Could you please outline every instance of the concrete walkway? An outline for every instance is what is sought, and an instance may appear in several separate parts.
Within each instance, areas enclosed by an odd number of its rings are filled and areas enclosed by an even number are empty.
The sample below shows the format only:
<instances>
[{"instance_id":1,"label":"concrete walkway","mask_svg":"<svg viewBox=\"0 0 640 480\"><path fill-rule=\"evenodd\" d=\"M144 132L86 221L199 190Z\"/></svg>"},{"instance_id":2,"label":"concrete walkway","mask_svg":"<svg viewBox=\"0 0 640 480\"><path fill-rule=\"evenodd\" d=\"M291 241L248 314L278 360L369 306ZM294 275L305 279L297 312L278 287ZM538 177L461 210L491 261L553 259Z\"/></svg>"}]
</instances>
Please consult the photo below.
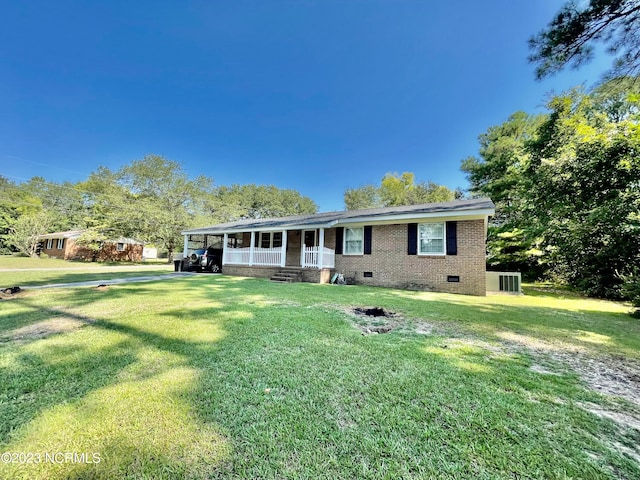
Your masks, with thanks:
<instances>
[{"instance_id":1,"label":"concrete walkway","mask_svg":"<svg viewBox=\"0 0 640 480\"><path fill-rule=\"evenodd\" d=\"M173 279L178 278L192 276L196 274L193 272L176 272L162 275L146 276L123 278L115 278L80 282L51 284L35 286L30 286L20 287L24 290L38 289L55 288L64 288L90 286L109 285L121 284Z\"/></svg>"}]
</instances>

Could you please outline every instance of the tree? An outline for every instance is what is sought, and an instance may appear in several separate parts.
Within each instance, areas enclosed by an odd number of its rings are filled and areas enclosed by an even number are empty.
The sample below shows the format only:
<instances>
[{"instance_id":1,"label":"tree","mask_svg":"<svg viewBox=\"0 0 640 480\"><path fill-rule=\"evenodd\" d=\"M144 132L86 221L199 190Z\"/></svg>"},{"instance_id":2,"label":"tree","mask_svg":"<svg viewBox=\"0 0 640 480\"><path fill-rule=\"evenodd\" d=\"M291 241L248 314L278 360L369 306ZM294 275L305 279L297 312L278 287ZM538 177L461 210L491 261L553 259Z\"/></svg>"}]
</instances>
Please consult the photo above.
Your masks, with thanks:
<instances>
[{"instance_id":1,"label":"tree","mask_svg":"<svg viewBox=\"0 0 640 480\"><path fill-rule=\"evenodd\" d=\"M538 137L530 146L531 160L525 174L531 199L526 214L543 239L552 271L572 285L589 295L610 298L622 298L622 281L619 274L640 263L640 114L633 115L622 121L613 121L609 111L602 109L601 96L576 89L566 94L555 97L547 104L551 114L540 127ZM629 92L627 110L637 112L640 107L640 97L633 92Z\"/></svg>"},{"instance_id":2,"label":"tree","mask_svg":"<svg viewBox=\"0 0 640 480\"><path fill-rule=\"evenodd\" d=\"M13 249L12 245L7 240L7 236L17 220L23 215L36 213L42 209L42 205L41 201L10 180L0 176L0 253L10 253Z\"/></svg>"},{"instance_id":3,"label":"tree","mask_svg":"<svg viewBox=\"0 0 640 480\"><path fill-rule=\"evenodd\" d=\"M635 266L630 269L629 273L619 276L623 282L622 293L624 298L630 301L633 308L631 315L640 319L640 267Z\"/></svg>"},{"instance_id":4,"label":"tree","mask_svg":"<svg viewBox=\"0 0 640 480\"><path fill-rule=\"evenodd\" d=\"M39 199L42 206L55 217L55 221L51 226L52 230L61 231L85 228L85 224L88 211L85 195L76 185L69 182L59 183L48 181L41 177L32 177L30 180L20 185L21 189L33 197Z\"/></svg>"},{"instance_id":5,"label":"tree","mask_svg":"<svg viewBox=\"0 0 640 480\"><path fill-rule=\"evenodd\" d=\"M193 224L193 218L198 217L198 197L207 195L212 190L212 179L202 176L190 179L179 163L157 155L147 155L143 159L134 161L115 172L103 166L93 173L82 187L89 192L92 214L88 225L93 232L91 238L112 238L116 236L129 236L148 242L157 243L168 250L170 259L177 246L183 244L180 232Z\"/></svg>"},{"instance_id":6,"label":"tree","mask_svg":"<svg viewBox=\"0 0 640 480\"><path fill-rule=\"evenodd\" d=\"M212 179L202 176L191 178L185 173L181 164L156 155L147 155L143 159L134 161L115 172L103 166L93 173L82 187L88 194L92 214L88 222L90 229L86 236L87 245L99 246L100 241L118 236L126 236L157 244L167 249L170 257L175 249L182 245L181 231L191 228L240 219L282 216L317 212L317 206L313 201L294 190L280 189L274 186L250 185L238 185L214 187Z\"/></svg>"},{"instance_id":7,"label":"tree","mask_svg":"<svg viewBox=\"0 0 640 480\"><path fill-rule=\"evenodd\" d=\"M209 199L208 213L207 220L210 225L213 219L218 222L232 221L251 218L263 218L316 213L318 208L316 202L294 190L288 189L281 189L272 185L259 185L251 184L243 185L233 184L235 185L217 187Z\"/></svg>"},{"instance_id":8,"label":"tree","mask_svg":"<svg viewBox=\"0 0 640 480\"><path fill-rule=\"evenodd\" d=\"M344 195L344 202L347 210L352 210L377 208L383 205L380 196L379 188L371 184L367 184L357 188L346 188Z\"/></svg>"},{"instance_id":9,"label":"tree","mask_svg":"<svg viewBox=\"0 0 640 480\"><path fill-rule=\"evenodd\" d=\"M415 175L409 171L401 174L395 173L388 173L382 178L380 186L367 185L357 188L348 188L344 194L345 209L350 210L366 208L374 208L451 201L463 195L461 190L452 191L447 187L430 181L426 182L415 183Z\"/></svg>"},{"instance_id":10,"label":"tree","mask_svg":"<svg viewBox=\"0 0 640 480\"><path fill-rule=\"evenodd\" d=\"M594 44L601 43L605 45L608 53L616 56L613 66L608 75L611 78L630 75L634 76L640 74L640 0L590 0L587 4L570 1L563 6L546 28L529 40L529 46L532 53L528 59L536 65L536 75L538 79L557 73L567 65L578 68L592 59L594 55Z\"/></svg>"},{"instance_id":11,"label":"tree","mask_svg":"<svg viewBox=\"0 0 640 480\"><path fill-rule=\"evenodd\" d=\"M578 89L551 98L547 105L549 113L541 117L532 117L522 113L514 115L502 125L490 128L481 138L481 159L466 159L461 167L470 177L472 195L490 195L496 204L496 215L490 227L488 240L489 264L503 269L518 268L530 276L544 274L562 280L589 295L610 298L621 298L623 294L623 277L630 279L640 261L640 95L636 83L628 82L626 91L612 89L607 83L589 93Z\"/></svg>"},{"instance_id":12,"label":"tree","mask_svg":"<svg viewBox=\"0 0 640 480\"><path fill-rule=\"evenodd\" d=\"M39 243L38 237L49 232L55 220L48 212L43 210L39 212L23 215L16 220L10 228L9 232L6 236L6 242L20 252L31 257L37 256L37 247Z\"/></svg>"},{"instance_id":13,"label":"tree","mask_svg":"<svg viewBox=\"0 0 640 480\"><path fill-rule=\"evenodd\" d=\"M524 182L523 174L529 163L530 154L528 147L531 141L536 137L538 129L546 117L542 115L530 115L522 111L513 113L503 124L491 127L484 133L479 136L479 157L469 157L462 162L461 170L466 173L471 187L470 192L473 197L490 197L496 205L496 213L491 219L488 230L488 263L490 267L513 271L520 271L531 277L539 277L544 267L540 262L542 252L540 248L541 240L535 231L531 229L525 214L526 206L530 201L528 189Z\"/></svg>"}]
</instances>

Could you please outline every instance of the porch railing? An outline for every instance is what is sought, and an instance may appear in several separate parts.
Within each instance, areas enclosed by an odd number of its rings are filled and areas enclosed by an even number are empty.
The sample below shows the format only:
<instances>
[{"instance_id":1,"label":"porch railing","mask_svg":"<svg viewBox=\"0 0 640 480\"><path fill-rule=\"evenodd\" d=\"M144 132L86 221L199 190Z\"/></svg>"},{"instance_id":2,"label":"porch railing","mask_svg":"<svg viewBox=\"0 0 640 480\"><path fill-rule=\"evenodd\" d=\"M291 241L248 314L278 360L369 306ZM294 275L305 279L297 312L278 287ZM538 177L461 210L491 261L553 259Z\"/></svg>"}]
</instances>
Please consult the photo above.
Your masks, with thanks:
<instances>
[{"instance_id":1,"label":"porch railing","mask_svg":"<svg viewBox=\"0 0 640 480\"><path fill-rule=\"evenodd\" d=\"M326 247L323 247L322 252L322 266L319 265L319 255L320 247L316 246L312 247L308 247L304 246L304 253L302 257L302 267L307 268L334 268L335 264L335 251Z\"/></svg>"},{"instance_id":2,"label":"porch railing","mask_svg":"<svg viewBox=\"0 0 640 480\"><path fill-rule=\"evenodd\" d=\"M255 247L253 255L253 265L262 266L281 266L282 248L259 248ZM250 265L250 247L246 247L242 248L224 248L224 264L246 265Z\"/></svg>"},{"instance_id":3,"label":"porch railing","mask_svg":"<svg viewBox=\"0 0 640 480\"><path fill-rule=\"evenodd\" d=\"M236 265L277 266L282 266L282 248L261 248L255 247L253 250L253 261L251 262L251 247L235 248L228 248L224 248L224 264ZM316 246L312 247L308 247L304 246L301 258L301 266L305 268L334 268L335 264L335 251L325 247L322 250L322 266L319 265L320 248Z\"/></svg>"},{"instance_id":4,"label":"porch railing","mask_svg":"<svg viewBox=\"0 0 640 480\"><path fill-rule=\"evenodd\" d=\"M224 263L228 264L249 265L250 255L250 248L224 248Z\"/></svg>"},{"instance_id":5,"label":"porch railing","mask_svg":"<svg viewBox=\"0 0 640 480\"><path fill-rule=\"evenodd\" d=\"M254 248L254 255L253 264L263 266L281 266L282 248Z\"/></svg>"}]
</instances>

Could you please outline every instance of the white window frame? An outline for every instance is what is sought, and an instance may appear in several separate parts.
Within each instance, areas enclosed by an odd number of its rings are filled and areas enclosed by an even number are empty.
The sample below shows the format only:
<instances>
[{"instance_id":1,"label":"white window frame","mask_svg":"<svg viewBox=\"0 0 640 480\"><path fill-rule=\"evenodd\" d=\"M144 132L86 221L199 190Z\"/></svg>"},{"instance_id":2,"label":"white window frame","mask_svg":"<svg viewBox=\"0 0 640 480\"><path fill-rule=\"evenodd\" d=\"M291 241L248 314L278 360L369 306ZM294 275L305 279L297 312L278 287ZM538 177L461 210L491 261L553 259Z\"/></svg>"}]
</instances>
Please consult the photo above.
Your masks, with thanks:
<instances>
[{"instance_id":1,"label":"white window frame","mask_svg":"<svg viewBox=\"0 0 640 480\"><path fill-rule=\"evenodd\" d=\"M64 238L60 238L62 239L57 239L57 249L63 249L64 247Z\"/></svg>"},{"instance_id":2,"label":"white window frame","mask_svg":"<svg viewBox=\"0 0 640 480\"><path fill-rule=\"evenodd\" d=\"M260 232L258 238L258 248L281 248L283 243L283 232L279 231L272 232ZM275 235L280 235L280 240L279 245L274 246ZM269 236L269 240L267 244L265 244L263 236L267 235Z\"/></svg>"},{"instance_id":3,"label":"white window frame","mask_svg":"<svg viewBox=\"0 0 640 480\"><path fill-rule=\"evenodd\" d=\"M126 250L125 243L123 242L117 242L116 249L116 251L121 252L125 251Z\"/></svg>"},{"instance_id":4,"label":"white window frame","mask_svg":"<svg viewBox=\"0 0 640 480\"><path fill-rule=\"evenodd\" d=\"M46 248L47 249L52 249L53 247L53 239L47 239Z\"/></svg>"},{"instance_id":5,"label":"white window frame","mask_svg":"<svg viewBox=\"0 0 640 480\"><path fill-rule=\"evenodd\" d=\"M445 222L428 222L418 224L417 235L417 241L418 255L423 256L446 256L446 227ZM427 225L431 226L436 225L440 225L442 229L442 237L432 237L429 239L438 240L442 240L442 247L441 251L435 252L428 252L422 251L422 242L421 244L422 229Z\"/></svg>"},{"instance_id":6,"label":"white window frame","mask_svg":"<svg viewBox=\"0 0 640 480\"><path fill-rule=\"evenodd\" d=\"M364 227L344 227L343 244L343 255L364 255ZM355 251L349 252L347 248L347 242L352 242L356 241L360 241L360 247L359 251ZM359 238L352 240L348 239L350 232L359 232Z\"/></svg>"}]
</instances>

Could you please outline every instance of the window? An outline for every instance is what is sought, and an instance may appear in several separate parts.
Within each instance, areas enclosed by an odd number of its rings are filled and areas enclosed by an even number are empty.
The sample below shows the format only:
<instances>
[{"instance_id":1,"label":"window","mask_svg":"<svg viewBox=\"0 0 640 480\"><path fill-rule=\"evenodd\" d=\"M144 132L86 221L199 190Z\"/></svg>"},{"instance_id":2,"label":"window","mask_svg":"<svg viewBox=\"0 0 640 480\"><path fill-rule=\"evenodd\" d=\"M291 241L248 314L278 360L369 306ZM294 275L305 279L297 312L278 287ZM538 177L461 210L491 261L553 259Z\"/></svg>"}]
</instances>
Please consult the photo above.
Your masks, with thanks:
<instances>
[{"instance_id":1,"label":"window","mask_svg":"<svg viewBox=\"0 0 640 480\"><path fill-rule=\"evenodd\" d=\"M53 247L53 239L48 239L46 245L46 249L52 249Z\"/></svg>"},{"instance_id":2,"label":"window","mask_svg":"<svg viewBox=\"0 0 640 480\"><path fill-rule=\"evenodd\" d=\"M445 230L444 223L424 223L418 225L418 255L445 255Z\"/></svg>"},{"instance_id":3,"label":"window","mask_svg":"<svg viewBox=\"0 0 640 480\"><path fill-rule=\"evenodd\" d=\"M273 232L272 239L272 247L274 248L278 248L282 247L283 241L282 232Z\"/></svg>"},{"instance_id":4,"label":"window","mask_svg":"<svg viewBox=\"0 0 640 480\"><path fill-rule=\"evenodd\" d=\"M57 249L63 249L64 247L64 238L57 240Z\"/></svg>"},{"instance_id":5,"label":"window","mask_svg":"<svg viewBox=\"0 0 640 480\"><path fill-rule=\"evenodd\" d=\"M346 227L344 230L344 244L343 255L363 255L364 239L364 227L356 228L350 228Z\"/></svg>"},{"instance_id":6,"label":"window","mask_svg":"<svg viewBox=\"0 0 640 480\"><path fill-rule=\"evenodd\" d=\"M125 244L120 242L118 243L117 244L117 251L120 252L121 252L125 250Z\"/></svg>"},{"instance_id":7,"label":"window","mask_svg":"<svg viewBox=\"0 0 640 480\"><path fill-rule=\"evenodd\" d=\"M258 246L261 248L278 248L282 247L283 241L283 236L282 232L261 232L259 238L259 242Z\"/></svg>"}]
</instances>

